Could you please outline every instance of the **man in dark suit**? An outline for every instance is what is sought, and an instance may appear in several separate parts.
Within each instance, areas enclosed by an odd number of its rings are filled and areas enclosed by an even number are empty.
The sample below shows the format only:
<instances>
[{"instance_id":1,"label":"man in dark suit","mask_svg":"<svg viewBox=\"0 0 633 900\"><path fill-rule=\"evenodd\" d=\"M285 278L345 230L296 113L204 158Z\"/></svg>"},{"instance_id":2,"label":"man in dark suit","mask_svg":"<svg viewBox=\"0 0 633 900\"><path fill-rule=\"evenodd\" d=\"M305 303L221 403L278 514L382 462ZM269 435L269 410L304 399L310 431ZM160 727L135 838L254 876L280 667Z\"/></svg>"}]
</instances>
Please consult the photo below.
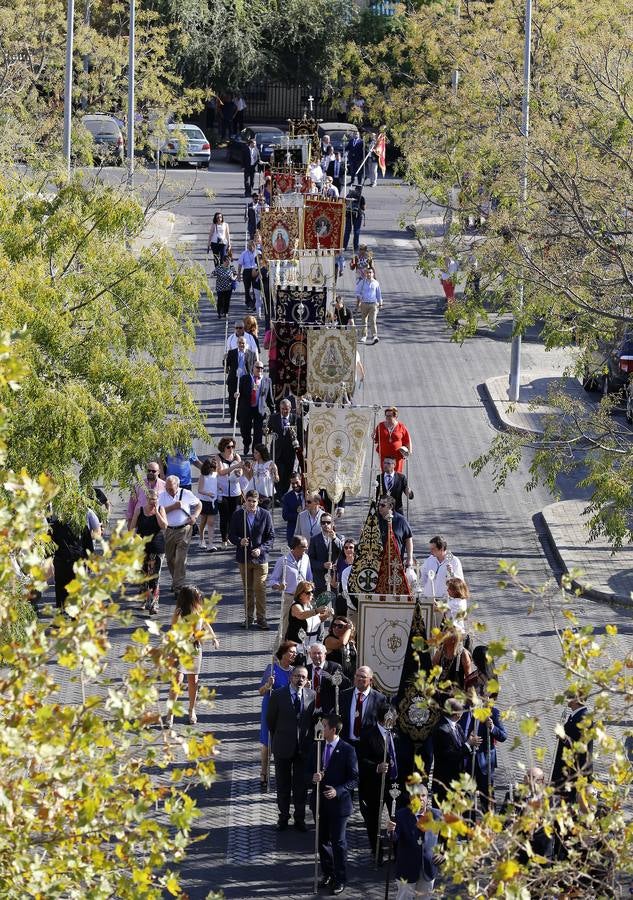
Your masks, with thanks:
<instances>
[{"instance_id":1,"label":"man in dark suit","mask_svg":"<svg viewBox=\"0 0 633 900\"><path fill-rule=\"evenodd\" d=\"M248 141L243 153L244 185L245 197L250 197L254 190L255 174L260 163L260 154L256 144L256 140L253 138Z\"/></svg>"},{"instance_id":2,"label":"man in dark suit","mask_svg":"<svg viewBox=\"0 0 633 900\"><path fill-rule=\"evenodd\" d=\"M587 752L579 752L572 749L574 743L583 740L583 731L582 724L583 720L589 713L584 697L576 694L568 695L568 703L571 713L564 725L565 737L558 740L551 780L552 786L570 802L575 802L576 796L575 780L579 777L586 777L591 775L593 771L592 757L593 747L593 740L588 741ZM566 763L563 754L565 748L572 750L572 763Z\"/></svg>"},{"instance_id":3,"label":"man in dark suit","mask_svg":"<svg viewBox=\"0 0 633 900\"><path fill-rule=\"evenodd\" d=\"M344 173L344 163L341 157L341 153L336 151L332 159L329 160L325 174L332 178L334 186L341 192Z\"/></svg>"},{"instance_id":4,"label":"man in dark suit","mask_svg":"<svg viewBox=\"0 0 633 900\"><path fill-rule=\"evenodd\" d=\"M352 185L356 177L358 185L362 185L364 180L364 176L362 164L365 154L364 142L359 133L355 132L349 140L346 146L348 171Z\"/></svg>"},{"instance_id":5,"label":"man in dark suit","mask_svg":"<svg viewBox=\"0 0 633 900\"><path fill-rule=\"evenodd\" d=\"M415 815L408 805L401 808L396 812L395 821L389 821L387 828L396 846L396 855L395 876L398 886L398 897L430 897L433 891L434 883L438 873L438 868L444 860L444 856L437 849L438 835L430 830L421 831L418 827L418 822L429 808L427 789L424 785L419 785L416 790L421 806ZM430 809L434 819L440 819L440 814L438 810ZM405 888L410 888L410 892L405 892Z\"/></svg>"},{"instance_id":6,"label":"man in dark suit","mask_svg":"<svg viewBox=\"0 0 633 900\"><path fill-rule=\"evenodd\" d=\"M291 476L290 483L290 489L283 494L282 499L282 518L287 524L287 541L290 546L290 544L295 533L296 524L299 513L304 507L305 501L301 475L297 473Z\"/></svg>"},{"instance_id":7,"label":"man in dark suit","mask_svg":"<svg viewBox=\"0 0 633 900\"><path fill-rule=\"evenodd\" d=\"M251 447L263 443L263 427L266 416L274 407L272 384L271 379L263 374L263 363L257 359L254 364L252 372L246 372L238 381L237 418L243 442L243 450L245 457L249 452Z\"/></svg>"},{"instance_id":8,"label":"man in dark suit","mask_svg":"<svg viewBox=\"0 0 633 900\"><path fill-rule=\"evenodd\" d=\"M372 688L373 671L367 666L361 666L356 671L354 678L354 687L342 692L340 700L340 714L343 720L343 739L356 748L363 732L375 726L379 708L387 702L384 694Z\"/></svg>"},{"instance_id":9,"label":"man in dark suit","mask_svg":"<svg viewBox=\"0 0 633 900\"><path fill-rule=\"evenodd\" d=\"M332 683L332 677L336 671L342 672L342 667L337 663L326 660L326 647L321 643L313 643L309 649L309 656L311 661L307 666L309 684L316 694L315 707L315 714L328 713L335 708L336 698L335 687ZM344 675L339 689L339 693L349 687L350 681Z\"/></svg>"},{"instance_id":10,"label":"man in dark suit","mask_svg":"<svg viewBox=\"0 0 633 900\"><path fill-rule=\"evenodd\" d=\"M395 472L395 459L387 457L383 459L383 472L376 477L377 484L375 497L377 501L386 496L391 496L394 501L394 511L403 515L403 496L413 499L414 495L413 491L409 488L406 475Z\"/></svg>"},{"instance_id":11,"label":"man in dark suit","mask_svg":"<svg viewBox=\"0 0 633 900\"><path fill-rule=\"evenodd\" d=\"M398 781L398 769L396 755L396 747L393 734L385 726L385 717L389 708L388 703L383 703L378 708L376 725L361 732L357 753L359 766L359 805L366 827L371 854L375 853L382 813L383 804L389 809L389 797L388 792L391 784ZM385 775L384 792L381 791L384 773Z\"/></svg>"},{"instance_id":12,"label":"man in dark suit","mask_svg":"<svg viewBox=\"0 0 633 900\"><path fill-rule=\"evenodd\" d=\"M491 706L491 716L484 722L477 721L470 708L466 710L460 720L460 724L467 739L473 733L481 739L481 746L475 751L475 769L474 773L480 800L480 809L484 812L488 811L489 807L494 805L494 773L497 766L497 759L496 742L505 742L507 738L507 732L501 719L500 710L495 706ZM490 753L488 756L488 739L489 738Z\"/></svg>"},{"instance_id":13,"label":"man in dark suit","mask_svg":"<svg viewBox=\"0 0 633 900\"><path fill-rule=\"evenodd\" d=\"M277 798L279 813L277 829L282 831L287 828L290 816L290 803L292 794L295 827L301 832L306 832L305 813L307 794L306 770L313 738L313 719L315 695L307 686L307 670L301 665L293 669L288 686L272 692L267 712L267 723L272 739L271 747L274 756Z\"/></svg>"},{"instance_id":14,"label":"man in dark suit","mask_svg":"<svg viewBox=\"0 0 633 900\"><path fill-rule=\"evenodd\" d=\"M268 429L275 436L274 445L274 461L277 466L280 481L276 485L277 496L280 500L288 489L293 471L297 460L296 451L300 446L301 436L301 429L296 416L292 411L292 405L288 399L283 399L279 405L279 412L271 415L268 422Z\"/></svg>"},{"instance_id":15,"label":"man in dark suit","mask_svg":"<svg viewBox=\"0 0 633 900\"><path fill-rule=\"evenodd\" d=\"M434 758L434 776L433 781L434 795L438 803L446 799L447 791L453 780L459 780L460 775L466 770L466 764L470 763L472 751L481 745L481 738L472 733L467 739L458 721L463 713L463 704L455 698L449 698L446 702L446 713L439 722L432 735Z\"/></svg>"},{"instance_id":16,"label":"man in dark suit","mask_svg":"<svg viewBox=\"0 0 633 900\"><path fill-rule=\"evenodd\" d=\"M348 819L353 810L352 794L358 783L358 764L353 749L339 738L343 724L340 717L333 714L324 719L324 745L320 771L316 766L316 748L312 750L314 788L311 799L311 809L316 816L316 792L320 791L320 811L318 827L318 845L322 876L320 887L329 887L333 895L341 894L345 890L347 853L346 829Z\"/></svg>"},{"instance_id":17,"label":"man in dark suit","mask_svg":"<svg viewBox=\"0 0 633 900\"><path fill-rule=\"evenodd\" d=\"M324 513L320 518L321 533L311 538L308 551L315 587L316 596L328 589L326 579L330 572L330 591L336 588L336 563L343 551L343 544L340 538L335 535L333 528L333 522L331 513Z\"/></svg>"},{"instance_id":18,"label":"man in dark suit","mask_svg":"<svg viewBox=\"0 0 633 900\"><path fill-rule=\"evenodd\" d=\"M228 351L226 355L226 380L229 404L229 413L230 421L233 422L235 417L236 395L240 379L246 374L252 374L257 360L257 355L254 351L247 349L244 337L240 336L237 342L237 347Z\"/></svg>"},{"instance_id":19,"label":"man in dark suit","mask_svg":"<svg viewBox=\"0 0 633 900\"><path fill-rule=\"evenodd\" d=\"M259 492L250 489L246 494L244 509L240 508L234 510L229 525L228 539L236 548L236 556L245 593L246 616L243 627L247 628L251 626L256 611L255 626L261 630L269 630L266 613L267 600L266 595L266 582L268 575L268 556L273 547L274 531L271 514L266 510L259 507Z\"/></svg>"}]
</instances>

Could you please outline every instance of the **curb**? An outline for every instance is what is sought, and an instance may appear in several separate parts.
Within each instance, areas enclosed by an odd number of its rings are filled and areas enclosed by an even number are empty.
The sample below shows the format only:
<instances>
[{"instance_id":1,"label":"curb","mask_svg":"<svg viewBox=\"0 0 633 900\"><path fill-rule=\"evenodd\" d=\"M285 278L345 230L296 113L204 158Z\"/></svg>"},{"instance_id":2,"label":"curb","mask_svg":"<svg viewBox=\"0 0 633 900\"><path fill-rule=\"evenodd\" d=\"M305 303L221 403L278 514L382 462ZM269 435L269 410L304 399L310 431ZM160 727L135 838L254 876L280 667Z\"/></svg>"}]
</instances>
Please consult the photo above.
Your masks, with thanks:
<instances>
[{"instance_id":1,"label":"curb","mask_svg":"<svg viewBox=\"0 0 633 900\"><path fill-rule=\"evenodd\" d=\"M633 608L633 600L629 595L625 596L614 593L610 591L605 591L595 588L581 580L573 578L571 582L572 587L580 592L582 596L593 601L606 603L613 606L621 606L629 609ZM541 511L541 515L552 551L564 572L569 574L569 569L558 547L548 520L547 510L558 504L554 503L546 507Z\"/></svg>"},{"instance_id":2,"label":"curb","mask_svg":"<svg viewBox=\"0 0 633 900\"><path fill-rule=\"evenodd\" d=\"M510 430L524 435L543 434L543 432L533 429L528 429L513 422L504 409L504 405L510 401L499 401L493 393L490 384L497 379L488 379L482 383L486 394L494 410L496 421L503 430Z\"/></svg>"}]
</instances>

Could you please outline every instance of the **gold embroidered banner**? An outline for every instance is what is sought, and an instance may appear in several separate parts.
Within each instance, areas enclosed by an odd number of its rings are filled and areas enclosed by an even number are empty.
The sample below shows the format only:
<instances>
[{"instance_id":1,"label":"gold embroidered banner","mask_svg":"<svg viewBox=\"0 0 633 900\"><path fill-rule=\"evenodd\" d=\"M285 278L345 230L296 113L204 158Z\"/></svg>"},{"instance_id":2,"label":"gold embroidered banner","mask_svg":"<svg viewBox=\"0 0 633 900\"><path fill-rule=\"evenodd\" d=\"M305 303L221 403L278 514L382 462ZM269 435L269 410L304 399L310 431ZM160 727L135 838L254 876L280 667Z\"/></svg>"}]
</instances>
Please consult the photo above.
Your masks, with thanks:
<instances>
[{"instance_id":1,"label":"gold embroidered banner","mask_svg":"<svg viewBox=\"0 0 633 900\"><path fill-rule=\"evenodd\" d=\"M266 259L287 259L291 258L298 244L299 234L299 220L298 209L272 209L262 213L260 227L262 242L263 254Z\"/></svg>"},{"instance_id":2,"label":"gold embroidered banner","mask_svg":"<svg viewBox=\"0 0 633 900\"><path fill-rule=\"evenodd\" d=\"M307 393L322 400L335 400L342 395L342 383L345 383L345 391L350 398L354 393L357 343L356 328L315 328L308 331Z\"/></svg>"},{"instance_id":3,"label":"gold embroidered banner","mask_svg":"<svg viewBox=\"0 0 633 900\"><path fill-rule=\"evenodd\" d=\"M373 415L372 410L364 410L353 407L335 408L322 408L310 402L307 465L307 481L311 490L325 489L333 502L337 503L345 491L355 496L361 493L363 469Z\"/></svg>"},{"instance_id":4,"label":"gold embroidered banner","mask_svg":"<svg viewBox=\"0 0 633 900\"><path fill-rule=\"evenodd\" d=\"M383 555L383 548L381 534L378 523L378 517L376 503L372 501L356 547L354 560L348 582L348 594L357 596L366 593L372 593L376 586Z\"/></svg>"}]
</instances>

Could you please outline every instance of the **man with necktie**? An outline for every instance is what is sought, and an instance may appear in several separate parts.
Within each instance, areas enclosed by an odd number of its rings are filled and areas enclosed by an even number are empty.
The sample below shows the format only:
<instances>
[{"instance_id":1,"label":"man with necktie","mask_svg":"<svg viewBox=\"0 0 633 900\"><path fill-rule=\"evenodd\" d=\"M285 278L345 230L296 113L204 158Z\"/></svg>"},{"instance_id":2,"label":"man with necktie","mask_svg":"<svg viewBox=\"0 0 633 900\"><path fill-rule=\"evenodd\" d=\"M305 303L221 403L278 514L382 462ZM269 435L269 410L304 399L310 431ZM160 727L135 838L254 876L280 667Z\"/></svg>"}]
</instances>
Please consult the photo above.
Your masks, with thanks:
<instances>
[{"instance_id":1,"label":"man with necktie","mask_svg":"<svg viewBox=\"0 0 633 900\"><path fill-rule=\"evenodd\" d=\"M274 408L272 388L272 383L269 377L263 375L263 363L259 360L255 361L252 372L246 372L239 380L238 389L239 395L238 399L237 418L243 443L243 450L244 456L248 455L251 447L263 442L263 427L266 413Z\"/></svg>"},{"instance_id":2,"label":"man with necktie","mask_svg":"<svg viewBox=\"0 0 633 900\"><path fill-rule=\"evenodd\" d=\"M382 473L377 476L376 480L377 484L375 497L377 501L386 496L391 496L394 501L394 511L403 515L403 497L406 496L411 500L414 496L413 492L409 487L407 480L406 475L395 471L396 464L394 458L390 457L385 457L382 461Z\"/></svg>"},{"instance_id":3,"label":"man with necktie","mask_svg":"<svg viewBox=\"0 0 633 900\"><path fill-rule=\"evenodd\" d=\"M376 725L361 734L358 749L359 777L359 805L366 827L372 858L375 852L380 825L383 805L389 810L389 790L392 783L398 783L398 769L396 749L393 733L385 727L385 717L389 709L388 703L379 705ZM384 792L381 791L385 773ZM379 861L383 858L381 850Z\"/></svg>"},{"instance_id":4,"label":"man with necktie","mask_svg":"<svg viewBox=\"0 0 633 900\"><path fill-rule=\"evenodd\" d=\"M319 888L329 887L333 895L341 894L345 890L346 880L347 847L346 832L347 822L353 810L352 795L358 783L358 764L353 749L339 738L344 722L335 714L331 714L324 721L324 744L321 770L317 770L316 763L317 759L316 748L312 751L313 773L312 779L314 786L310 805L314 814L316 807L316 792L321 791L318 845L322 876Z\"/></svg>"},{"instance_id":5,"label":"man with necktie","mask_svg":"<svg viewBox=\"0 0 633 900\"><path fill-rule=\"evenodd\" d=\"M251 138L244 149L243 154L244 182L244 191L245 197L250 197L254 189L255 175L258 166L260 162L260 155L255 138Z\"/></svg>"},{"instance_id":6,"label":"man with necktie","mask_svg":"<svg viewBox=\"0 0 633 900\"><path fill-rule=\"evenodd\" d=\"M333 157L328 160L326 171L327 176L331 177L333 184L340 192L342 188L344 169L344 164L339 151L335 151Z\"/></svg>"},{"instance_id":7,"label":"man with necktie","mask_svg":"<svg viewBox=\"0 0 633 900\"><path fill-rule=\"evenodd\" d=\"M363 166L362 165L364 157L364 142L357 130L349 140L346 147L348 166L348 171L352 185L356 177L358 185L362 185L364 180Z\"/></svg>"},{"instance_id":8,"label":"man with necktie","mask_svg":"<svg viewBox=\"0 0 633 900\"><path fill-rule=\"evenodd\" d=\"M266 719L272 738L271 748L274 756L277 799L279 814L277 829L282 832L287 829L290 816L291 796L294 807L294 821L296 829L306 832L305 811L307 796L306 769L313 738L313 720L315 693L307 686L308 676L306 667L298 666L293 669L288 686L271 692Z\"/></svg>"},{"instance_id":9,"label":"man with necktie","mask_svg":"<svg viewBox=\"0 0 633 900\"><path fill-rule=\"evenodd\" d=\"M464 710L462 702L455 698L449 698L446 702L446 709L445 714L438 724L432 736L434 759L434 776L433 780L434 796L438 804L446 799L448 789L453 781L457 781L470 763L472 753L481 745L482 739L473 733L466 737L459 723Z\"/></svg>"},{"instance_id":10,"label":"man with necktie","mask_svg":"<svg viewBox=\"0 0 633 900\"><path fill-rule=\"evenodd\" d=\"M296 450L300 447L301 436L301 428L296 416L292 411L292 406L290 400L284 398L279 405L279 412L271 415L268 422L268 429L275 436L273 457L278 470L279 480L276 486L277 496L280 501L288 489L297 460Z\"/></svg>"},{"instance_id":11,"label":"man with necktie","mask_svg":"<svg viewBox=\"0 0 633 900\"><path fill-rule=\"evenodd\" d=\"M231 517L228 536L230 543L236 547L236 557L245 594L246 617L242 627L249 628L256 614L255 627L261 630L270 630L267 620L266 580L268 575L268 556L272 550L274 539L274 530L272 517L269 511L259 507L259 493L255 490L249 490L246 494L244 508L236 508Z\"/></svg>"},{"instance_id":12,"label":"man with necktie","mask_svg":"<svg viewBox=\"0 0 633 900\"><path fill-rule=\"evenodd\" d=\"M311 645L308 652L311 661L307 666L308 676L310 685L316 696L315 703L315 712L318 717L319 713L327 714L330 710L335 710L336 695L332 677L337 671L341 672L342 679L339 691L349 687L350 682L342 673L342 666L335 662L326 661L326 649L324 644L318 642Z\"/></svg>"},{"instance_id":13,"label":"man with necktie","mask_svg":"<svg viewBox=\"0 0 633 900\"><path fill-rule=\"evenodd\" d=\"M343 739L357 748L363 732L368 730L376 725L379 708L387 702L385 695L372 688L373 671L367 666L361 666L356 671L354 678L354 687L342 692L340 699L340 713L343 720Z\"/></svg>"},{"instance_id":14,"label":"man with necktie","mask_svg":"<svg viewBox=\"0 0 633 900\"><path fill-rule=\"evenodd\" d=\"M592 756L593 752L593 740L588 741L584 752L574 749L574 743L583 741L583 721L589 714L586 702L586 695L579 692L569 692L568 697L568 706L571 712L563 727L565 737L558 740L554 764L552 771L551 782L556 791L564 796L570 802L576 802L576 791L575 782L580 777L591 777L593 770ZM564 749L571 750L571 761L566 763L564 756Z\"/></svg>"},{"instance_id":15,"label":"man with necktie","mask_svg":"<svg viewBox=\"0 0 633 900\"><path fill-rule=\"evenodd\" d=\"M236 348L228 351L226 355L226 380L229 405L229 416L230 422L233 422L235 417L235 405L237 400L236 396L240 380L244 375L252 373L257 359L257 354L247 348L245 338L241 336L238 339Z\"/></svg>"}]
</instances>

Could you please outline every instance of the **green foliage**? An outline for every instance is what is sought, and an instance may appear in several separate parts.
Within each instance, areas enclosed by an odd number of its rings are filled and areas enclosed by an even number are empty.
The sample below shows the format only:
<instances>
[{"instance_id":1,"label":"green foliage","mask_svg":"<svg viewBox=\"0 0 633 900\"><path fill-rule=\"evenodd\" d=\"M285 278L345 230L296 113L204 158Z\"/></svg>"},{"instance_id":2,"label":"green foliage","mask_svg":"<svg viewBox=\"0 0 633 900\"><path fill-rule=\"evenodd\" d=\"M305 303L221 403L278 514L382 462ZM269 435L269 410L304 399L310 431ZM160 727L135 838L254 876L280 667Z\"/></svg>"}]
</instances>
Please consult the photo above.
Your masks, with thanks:
<instances>
[{"instance_id":1,"label":"green foliage","mask_svg":"<svg viewBox=\"0 0 633 900\"><path fill-rule=\"evenodd\" d=\"M506 676L527 688L515 695L503 694L503 718L517 736L510 750L518 756L523 773L535 766L548 772L547 747L564 733L559 724L552 734L541 718L528 711L542 685L535 685L530 674L553 662L563 688L555 695L538 699L550 707L566 704L568 695L587 697L590 714L584 718L580 740L565 748L562 754L577 794L576 800L556 795L550 785L515 786L515 802L473 820L475 782L465 773L449 793L438 822L427 815L417 826L442 835L446 859L441 869L443 882L451 885L450 894L460 898L506 897L537 898L565 896L588 900L618 896L616 881L633 873L632 838L628 812L633 784L633 773L623 745L633 734L628 713L633 696L633 654L623 656L616 626L607 624L603 632L590 625L580 626L564 592L553 596L549 584L536 588L524 581L513 563L500 562L501 581L529 597L529 611L539 604L555 623L558 651L556 659L546 658L538 643L512 648L507 640L487 640L488 658L503 692ZM488 719L490 701L461 692L448 682L437 682L441 671L438 666L426 676L420 673L416 691L428 701L439 687L474 703L473 714L480 722ZM552 860L539 855L530 842L538 829L560 841L565 851ZM594 773L590 778L575 766L575 754L585 752L591 740L594 748ZM419 789L426 779L424 771L417 771L408 783L411 809L420 809ZM433 651L447 638L446 633L434 628L428 641ZM512 672L505 676L511 660ZM420 758L415 763L422 770Z\"/></svg>"},{"instance_id":2,"label":"green foliage","mask_svg":"<svg viewBox=\"0 0 633 900\"><path fill-rule=\"evenodd\" d=\"M389 32L377 45L349 44L340 67L348 96L361 85L368 113L375 123L386 122L392 140L402 149L404 175L418 189L421 202L431 200L445 210L449 229L443 241L426 240L421 268L431 272L446 252L459 259L464 292L447 315L459 341L473 335L481 323L512 315L517 333L539 323L546 348L570 348L569 373L593 371L633 321L633 218L629 202L633 165L633 18L626 0L574 0L566 4L545 0L534 6L529 142L522 135L524 0L496 0L492 2L436 0L413 9L402 7ZM532 466L530 487L540 478L553 487L559 474L577 472L591 490L591 533L606 535L616 546L633 537L628 518L633 471L630 436L608 424L609 401L596 413L580 406L553 417ZM497 439L488 455L499 484L517 467L526 441ZM484 217L476 237L466 231L466 222ZM520 175L525 166L528 203L521 202ZM469 278L476 264L482 289L475 293Z\"/></svg>"},{"instance_id":3,"label":"green foliage","mask_svg":"<svg viewBox=\"0 0 633 900\"><path fill-rule=\"evenodd\" d=\"M44 474L36 479L7 469L4 451L0 453L0 480L5 489L0 497L0 655L3 665L0 681L0 764L3 774L0 796L0 897L25 897L158 898L183 894L173 868L183 859L198 811L188 792L195 782L210 787L214 778L215 738L200 728L186 741L161 727L158 712L160 682L176 690L179 660L190 658L197 624L185 620L163 635L155 621L136 631L124 655L128 667L120 681L108 677L112 649L108 633L130 623L119 601L126 583L138 576L144 551L141 539L117 530L102 552L79 565L69 588L68 618L59 614L45 631L35 620L24 624L23 641L5 639L14 622L15 596L45 587L42 548L49 539L45 512L56 491L53 482ZM3 399L18 387L25 370L23 354L4 337L0 341L0 385ZM213 621L216 595L206 602L202 619ZM64 706L59 693L74 691L74 703ZM6 439L5 411L0 406L0 434Z\"/></svg>"},{"instance_id":4,"label":"green foliage","mask_svg":"<svg viewBox=\"0 0 633 900\"><path fill-rule=\"evenodd\" d=\"M96 181L93 185L77 178L69 183L39 184L0 180L0 292L5 326L22 331L19 352L27 370L18 392L0 388L0 395L8 410L8 466L49 474L60 488L57 503L61 513L80 507L80 496L94 482L127 484L134 463L166 448L190 446L192 435L203 433L200 417L186 383L200 291L205 283L201 272L177 262L167 250L153 246L134 254L128 247L145 224L143 211L135 200Z\"/></svg>"}]
</instances>

